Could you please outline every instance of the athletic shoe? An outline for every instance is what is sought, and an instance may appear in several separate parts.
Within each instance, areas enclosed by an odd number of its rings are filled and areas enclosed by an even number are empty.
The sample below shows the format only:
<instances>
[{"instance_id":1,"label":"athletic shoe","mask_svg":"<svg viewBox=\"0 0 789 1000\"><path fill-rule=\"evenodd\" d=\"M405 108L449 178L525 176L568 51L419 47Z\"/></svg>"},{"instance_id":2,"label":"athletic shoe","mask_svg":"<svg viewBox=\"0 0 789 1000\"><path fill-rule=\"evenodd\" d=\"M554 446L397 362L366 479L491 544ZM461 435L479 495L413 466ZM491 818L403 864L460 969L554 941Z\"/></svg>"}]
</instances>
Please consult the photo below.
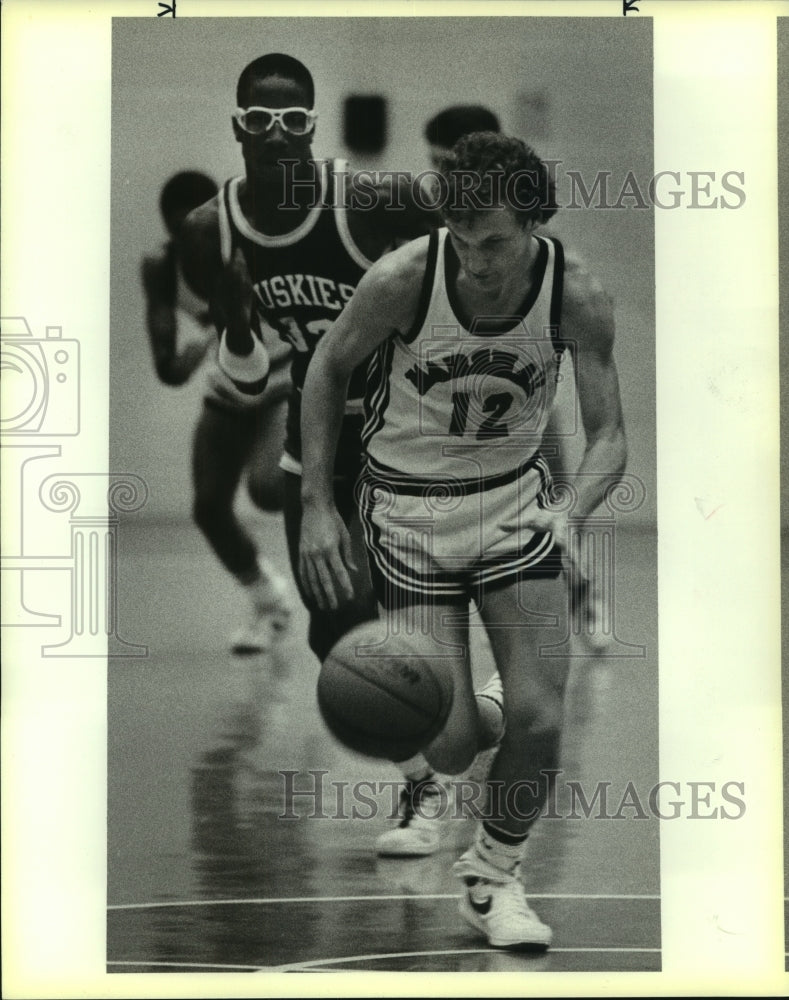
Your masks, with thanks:
<instances>
[{"instance_id":1,"label":"athletic shoe","mask_svg":"<svg viewBox=\"0 0 789 1000\"><path fill-rule=\"evenodd\" d=\"M401 819L399 826L380 835L376 841L376 853L383 857L424 857L434 853L440 848L442 811L447 808L447 800L436 789L434 779L418 783L407 782L400 795L400 805Z\"/></svg>"},{"instance_id":2,"label":"athletic shoe","mask_svg":"<svg viewBox=\"0 0 789 1000\"><path fill-rule=\"evenodd\" d=\"M293 599L288 581L267 561L259 560L261 576L256 582L245 587L250 603L250 608L246 620L234 638L231 647L234 654L242 655L259 653L268 650L276 639L284 634L288 629L293 608Z\"/></svg>"},{"instance_id":3,"label":"athletic shoe","mask_svg":"<svg viewBox=\"0 0 789 1000\"><path fill-rule=\"evenodd\" d=\"M453 873L461 877L466 885L459 906L460 913L469 924L485 936L491 946L504 949L542 951L548 948L552 939L552 930L541 921L528 904L524 888L518 876L518 868L512 875L496 870L477 857L472 847L453 867ZM494 878L487 878L469 873L483 868L490 870Z\"/></svg>"}]
</instances>

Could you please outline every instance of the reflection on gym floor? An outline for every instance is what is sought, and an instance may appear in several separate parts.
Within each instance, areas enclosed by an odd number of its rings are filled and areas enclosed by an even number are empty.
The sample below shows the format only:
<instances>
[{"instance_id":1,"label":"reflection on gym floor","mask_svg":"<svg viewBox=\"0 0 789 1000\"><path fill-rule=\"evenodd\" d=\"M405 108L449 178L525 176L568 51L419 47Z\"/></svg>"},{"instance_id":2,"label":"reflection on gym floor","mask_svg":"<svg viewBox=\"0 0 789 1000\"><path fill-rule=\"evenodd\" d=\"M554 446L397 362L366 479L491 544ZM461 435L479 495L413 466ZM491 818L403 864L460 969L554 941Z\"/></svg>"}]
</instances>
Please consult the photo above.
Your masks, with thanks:
<instances>
[{"instance_id":1,"label":"reflection on gym floor","mask_svg":"<svg viewBox=\"0 0 789 1000\"><path fill-rule=\"evenodd\" d=\"M623 807L617 819L571 818L543 819L533 830L524 880L535 909L555 930L554 946L544 955L497 952L467 926L457 913L458 882L450 875L451 863L471 837L474 821L447 816L443 849L433 856L415 860L379 859L372 850L376 836L393 823L398 773L390 764L355 757L335 743L322 724L315 705L317 666L306 645L306 614L298 612L289 635L271 654L242 658L230 656L226 643L234 624L233 589L190 524L125 525L119 586L125 635L150 646L149 658L110 660L109 684L108 970L113 971L308 971L331 970L449 971L654 970L660 967L658 820ZM568 697L562 781L609 782L609 813L616 813L629 781L643 802L657 779L657 688L654 535L624 532L619 538L616 590L627 598L617 606L619 636L647 645L647 657L576 662ZM271 515L255 528L270 557L286 566L280 521ZM354 801L353 784L363 780L377 783L375 816L351 819L354 806L365 816L373 810ZM476 670L484 678L491 668L481 631L474 631Z\"/></svg>"}]
</instances>

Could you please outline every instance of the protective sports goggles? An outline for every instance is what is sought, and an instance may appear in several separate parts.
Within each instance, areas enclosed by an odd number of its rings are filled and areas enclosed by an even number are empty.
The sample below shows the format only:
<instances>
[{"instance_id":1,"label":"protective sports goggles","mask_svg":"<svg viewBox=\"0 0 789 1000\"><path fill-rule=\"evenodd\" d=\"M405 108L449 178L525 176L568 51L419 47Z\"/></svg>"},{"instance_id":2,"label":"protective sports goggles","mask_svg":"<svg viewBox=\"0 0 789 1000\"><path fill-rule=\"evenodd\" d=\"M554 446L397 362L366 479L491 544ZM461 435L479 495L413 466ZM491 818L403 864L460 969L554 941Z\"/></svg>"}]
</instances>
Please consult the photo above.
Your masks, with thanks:
<instances>
[{"instance_id":1,"label":"protective sports goggles","mask_svg":"<svg viewBox=\"0 0 789 1000\"><path fill-rule=\"evenodd\" d=\"M280 109L271 109L263 107L251 107L247 108L237 108L234 114L235 119L243 130L254 135L265 134L278 122L283 130L294 135L306 135L314 129L317 115L314 111L299 107L292 107Z\"/></svg>"}]
</instances>

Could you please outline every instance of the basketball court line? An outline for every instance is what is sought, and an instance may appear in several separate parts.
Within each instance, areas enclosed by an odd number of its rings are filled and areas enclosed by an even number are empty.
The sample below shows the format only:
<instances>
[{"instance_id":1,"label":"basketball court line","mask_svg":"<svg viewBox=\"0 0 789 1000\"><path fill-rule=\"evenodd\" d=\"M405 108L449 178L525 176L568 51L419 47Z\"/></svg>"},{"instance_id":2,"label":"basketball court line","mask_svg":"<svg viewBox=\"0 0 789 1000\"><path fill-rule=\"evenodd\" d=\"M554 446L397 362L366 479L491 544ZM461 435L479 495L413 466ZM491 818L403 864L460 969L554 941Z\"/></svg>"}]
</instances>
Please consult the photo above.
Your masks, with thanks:
<instances>
[{"instance_id":1,"label":"basketball court line","mask_svg":"<svg viewBox=\"0 0 789 1000\"><path fill-rule=\"evenodd\" d=\"M395 895L370 895L302 897L285 897L171 901L160 901L144 903L112 904L107 905L107 911L127 911L163 908L207 907L212 906L323 903L413 900L455 900L461 897L463 893L441 894L420 894L408 893ZM638 894L571 894L533 893L527 892L527 896L531 899L580 901L585 900L661 900L660 895Z\"/></svg>"},{"instance_id":2,"label":"basketball court line","mask_svg":"<svg viewBox=\"0 0 789 1000\"><path fill-rule=\"evenodd\" d=\"M217 971L239 971L256 972L261 971L260 965L246 965L211 963L163 961L152 961L142 960L138 961L120 960L108 960L105 964L109 966L128 966L136 968L143 966L185 969L201 969Z\"/></svg>"},{"instance_id":3,"label":"basketball court line","mask_svg":"<svg viewBox=\"0 0 789 1000\"><path fill-rule=\"evenodd\" d=\"M421 958L445 956L462 956L478 954L516 955L520 953L488 947L484 948L451 949L365 954L311 960L270 966L191 962L111 960L106 962L106 966L130 967L195 968L228 971L244 971L270 974L300 971L314 972L321 971L322 967L369 961L378 961L402 958ZM543 953L535 953L537 958L549 957L554 954L660 954L661 948L635 947L553 947Z\"/></svg>"},{"instance_id":4,"label":"basketball court line","mask_svg":"<svg viewBox=\"0 0 789 1000\"><path fill-rule=\"evenodd\" d=\"M404 958L418 958L422 957L482 954L491 954L516 956L520 954L526 960L542 959L556 953L606 953L660 954L661 948L617 947L553 947L544 952L536 952L529 958L527 953L489 947L488 948L436 950L371 954L319 960L312 960L260 968L258 971L268 973L279 973L304 970L318 966L369 961Z\"/></svg>"}]
</instances>

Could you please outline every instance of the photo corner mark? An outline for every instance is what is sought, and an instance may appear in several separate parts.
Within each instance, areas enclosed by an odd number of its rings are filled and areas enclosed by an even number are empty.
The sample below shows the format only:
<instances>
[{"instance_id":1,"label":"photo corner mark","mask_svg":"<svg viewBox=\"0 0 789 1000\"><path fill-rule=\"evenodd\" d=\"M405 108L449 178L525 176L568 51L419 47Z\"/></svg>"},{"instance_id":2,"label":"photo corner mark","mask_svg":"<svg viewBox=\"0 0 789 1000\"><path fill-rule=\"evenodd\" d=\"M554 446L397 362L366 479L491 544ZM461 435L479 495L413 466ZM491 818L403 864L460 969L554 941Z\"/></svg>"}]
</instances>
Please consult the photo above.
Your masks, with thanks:
<instances>
[{"instance_id":1,"label":"photo corner mark","mask_svg":"<svg viewBox=\"0 0 789 1000\"><path fill-rule=\"evenodd\" d=\"M173 18L176 17L176 0L172 0L171 4L159 2L157 7L162 8L157 14L157 17L162 17L170 14Z\"/></svg>"},{"instance_id":2,"label":"photo corner mark","mask_svg":"<svg viewBox=\"0 0 789 1000\"><path fill-rule=\"evenodd\" d=\"M623 16L627 16L630 13L639 13L639 7L634 5L638 2L642 2L642 0L622 0L622 12Z\"/></svg>"}]
</instances>

